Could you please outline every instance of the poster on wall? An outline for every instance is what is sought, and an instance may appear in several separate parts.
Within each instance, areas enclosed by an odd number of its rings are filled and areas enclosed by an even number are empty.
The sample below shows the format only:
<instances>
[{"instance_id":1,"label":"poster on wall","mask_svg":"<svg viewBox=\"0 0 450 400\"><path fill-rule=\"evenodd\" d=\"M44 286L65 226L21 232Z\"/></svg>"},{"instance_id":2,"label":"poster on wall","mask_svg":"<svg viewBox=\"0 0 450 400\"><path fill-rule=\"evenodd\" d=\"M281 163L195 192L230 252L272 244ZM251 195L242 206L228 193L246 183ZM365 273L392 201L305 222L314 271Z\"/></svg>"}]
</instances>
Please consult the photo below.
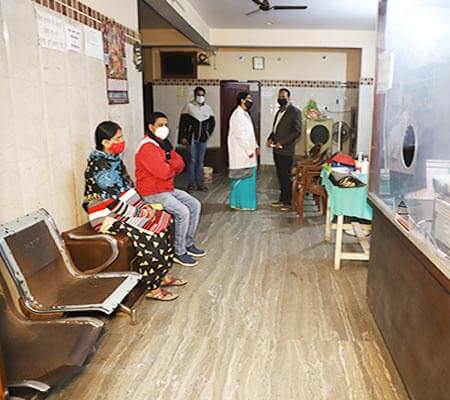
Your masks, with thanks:
<instances>
[{"instance_id":1,"label":"poster on wall","mask_svg":"<svg viewBox=\"0 0 450 400\"><path fill-rule=\"evenodd\" d=\"M36 5L36 15L38 26L38 34L40 46L50 49L64 52L66 51L64 22L63 18L53 13L47 11Z\"/></svg>"},{"instance_id":2,"label":"poster on wall","mask_svg":"<svg viewBox=\"0 0 450 400\"><path fill-rule=\"evenodd\" d=\"M125 49L125 33L122 27L118 24L112 21L107 21L103 23L102 29L103 35L104 57L106 69L107 81L107 92L109 104L128 104L129 102L128 94L127 63Z\"/></svg>"}]
</instances>

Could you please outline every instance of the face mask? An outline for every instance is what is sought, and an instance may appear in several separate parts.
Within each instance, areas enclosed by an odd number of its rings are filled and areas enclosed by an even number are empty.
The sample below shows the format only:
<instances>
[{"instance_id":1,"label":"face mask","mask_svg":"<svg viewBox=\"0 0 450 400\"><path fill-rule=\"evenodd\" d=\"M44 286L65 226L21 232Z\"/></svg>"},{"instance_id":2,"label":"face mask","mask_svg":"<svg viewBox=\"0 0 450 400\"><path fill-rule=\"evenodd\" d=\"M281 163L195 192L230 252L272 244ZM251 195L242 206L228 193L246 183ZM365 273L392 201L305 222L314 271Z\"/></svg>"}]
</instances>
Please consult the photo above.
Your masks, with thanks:
<instances>
[{"instance_id":1,"label":"face mask","mask_svg":"<svg viewBox=\"0 0 450 400\"><path fill-rule=\"evenodd\" d=\"M125 141L123 141L119 143L112 143L108 150L111 153L117 155L121 153L125 150Z\"/></svg>"},{"instance_id":2,"label":"face mask","mask_svg":"<svg viewBox=\"0 0 450 400\"><path fill-rule=\"evenodd\" d=\"M154 133L155 135L156 136L162 140L164 140L168 137L169 133L170 132L168 127L166 126L162 126L164 127L158 127L155 131Z\"/></svg>"},{"instance_id":3,"label":"face mask","mask_svg":"<svg viewBox=\"0 0 450 400\"><path fill-rule=\"evenodd\" d=\"M250 100L246 100L245 103L244 103L248 111L249 110L250 110L253 104L253 101Z\"/></svg>"},{"instance_id":4,"label":"face mask","mask_svg":"<svg viewBox=\"0 0 450 400\"><path fill-rule=\"evenodd\" d=\"M278 103L281 107L285 107L287 105L288 101L286 98L278 98Z\"/></svg>"},{"instance_id":5,"label":"face mask","mask_svg":"<svg viewBox=\"0 0 450 400\"><path fill-rule=\"evenodd\" d=\"M197 96L196 98L196 102L199 104L204 104L205 102L205 96Z\"/></svg>"}]
</instances>

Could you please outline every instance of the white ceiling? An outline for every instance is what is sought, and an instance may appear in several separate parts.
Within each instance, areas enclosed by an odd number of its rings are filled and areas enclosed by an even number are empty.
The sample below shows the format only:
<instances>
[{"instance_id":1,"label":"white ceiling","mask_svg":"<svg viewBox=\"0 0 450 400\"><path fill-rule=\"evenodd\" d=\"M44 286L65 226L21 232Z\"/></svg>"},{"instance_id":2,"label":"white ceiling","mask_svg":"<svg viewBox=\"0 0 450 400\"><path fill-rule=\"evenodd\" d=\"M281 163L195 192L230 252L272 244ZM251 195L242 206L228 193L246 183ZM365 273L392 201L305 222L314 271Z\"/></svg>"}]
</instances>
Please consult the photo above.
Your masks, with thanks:
<instances>
[{"instance_id":1,"label":"white ceiling","mask_svg":"<svg viewBox=\"0 0 450 400\"><path fill-rule=\"evenodd\" d=\"M194 7L210 28L237 29L332 29L359 30L376 30L377 0L270 0L271 5L308 5L308 10L288 11L277 11L273 10L266 12L261 11L248 17L245 14L259 7L250 0L188 0ZM270 21L274 25L267 25Z\"/></svg>"}]
</instances>

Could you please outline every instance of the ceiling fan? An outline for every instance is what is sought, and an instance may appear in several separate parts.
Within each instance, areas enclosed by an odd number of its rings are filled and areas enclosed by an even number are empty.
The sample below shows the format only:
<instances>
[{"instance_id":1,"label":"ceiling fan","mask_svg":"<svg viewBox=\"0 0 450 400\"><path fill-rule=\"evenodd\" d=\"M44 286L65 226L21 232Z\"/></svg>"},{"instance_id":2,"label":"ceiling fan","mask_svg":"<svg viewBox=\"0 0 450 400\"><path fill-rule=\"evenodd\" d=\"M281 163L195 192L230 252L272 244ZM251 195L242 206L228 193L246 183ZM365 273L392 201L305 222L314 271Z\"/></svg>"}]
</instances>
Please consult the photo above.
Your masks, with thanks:
<instances>
[{"instance_id":1,"label":"ceiling fan","mask_svg":"<svg viewBox=\"0 0 450 400\"><path fill-rule=\"evenodd\" d=\"M274 5L272 6L269 2L269 0L252 0L253 2L259 6L259 8L246 14L248 16L256 13L260 11L282 10L303 10L307 9L307 6L290 6Z\"/></svg>"}]
</instances>

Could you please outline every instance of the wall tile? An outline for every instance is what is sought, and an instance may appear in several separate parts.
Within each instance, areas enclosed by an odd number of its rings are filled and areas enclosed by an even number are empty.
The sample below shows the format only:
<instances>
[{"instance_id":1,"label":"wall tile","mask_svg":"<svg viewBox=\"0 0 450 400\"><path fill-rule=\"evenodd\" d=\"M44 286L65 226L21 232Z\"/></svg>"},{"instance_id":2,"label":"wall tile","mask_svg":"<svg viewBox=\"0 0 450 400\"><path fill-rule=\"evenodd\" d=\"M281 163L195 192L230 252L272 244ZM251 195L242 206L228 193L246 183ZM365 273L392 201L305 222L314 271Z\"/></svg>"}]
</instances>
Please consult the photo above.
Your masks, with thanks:
<instances>
[{"instance_id":1,"label":"wall tile","mask_svg":"<svg viewBox=\"0 0 450 400\"><path fill-rule=\"evenodd\" d=\"M67 85L67 80L66 61L67 53L57 51L40 47L39 46L40 56L40 60L41 76L42 82L46 84L61 85Z\"/></svg>"},{"instance_id":2,"label":"wall tile","mask_svg":"<svg viewBox=\"0 0 450 400\"><path fill-rule=\"evenodd\" d=\"M8 39L6 42L6 46L10 75L11 77L35 82L40 79L39 60L37 26L34 12L33 3L27 0L2 0L3 25L6 30Z\"/></svg>"},{"instance_id":3,"label":"wall tile","mask_svg":"<svg viewBox=\"0 0 450 400\"><path fill-rule=\"evenodd\" d=\"M142 121L142 85L141 74L134 70L130 59L129 70L130 95L131 103L123 106L111 106L107 105L105 68L102 62L74 52L64 53L38 47L36 20L32 0L0 0L0 98L2 102L0 113L3 128L0 132L2 146L0 180L2 187L8 187L8 191L0 191L0 223L41 207L50 211L63 231L87 220L85 212L81 207L84 188L84 173L87 157L94 144L94 129L99 122L107 118L108 113L118 114L129 132L141 132L143 122L136 123L139 112ZM134 151L132 143L127 156L132 160ZM4 39L4 31L8 32L8 43ZM131 46L127 46L127 52L132 55Z\"/></svg>"},{"instance_id":4,"label":"wall tile","mask_svg":"<svg viewBox=\"0 0 450 400\"><path fill-rule=\"evenodd\" d=\"M88 82L88 86L95 86L100 85L106 87L106 71L103 62L97 59L89 57L86 57L87 64Z\"/></svg>"},{"instance_id":5,"label":"wall tile","mask_svg":"<svg viewBox=\"0 0 450 400\"><path fill-rule=\"evenodd\" d=\"M329 112L327 116L337 122L341 120L350 124L351 120L351 114L343 112L353 108L358 107L358 89L340 88L336 88L332 87L328 88L320 87L315 88L301 87L292 87L291 91L293 103L302 110L310 98L317 101L318 105L323 108L327 107L331 111L335 111L335 113ZM271 131L274 117L277 109L277 100L278 87L273 87L272 96L267 97L263 96L262 101L261 126L262 150L261 163L267 165L274 165L273 160L272 151L264 146L265 136ZM305 134L304 131L297 145L297 151L304 152L305 144ZM335 104L338 98L340 104ZM343 150L348 151L347 147ZM266 90L265 93L271 93Z\"/></svg>"},{"instance_id":6,"label":"wall tile","mask_svg":"<svg viewBox=\"0 0 450 400\"><path fill-rule=\"evenodd\" d=\"M193 91L197 85L197 84L190 86L186 86L182 85L178 86L154 86L154 92L155 110L161 111L167 114L169 118L169 125L171 129L170 139L176 144L178 137L178 126L180 113L185 104L193 99ZM218 147L220 144L220 133L219 129L220 123L220 87L216 86L210 86L204 85L204 87L207 92L207 100L215 113L217 120L219 123L215 133L208 143L208 147Z\"/></svg>"},{"instance_id":7,"label":"wall tile","mask_svg":"<svg viewBox=\"0 0 450 400\"><path fill-rule=\"evenodd\" d=\"M298 81L286 82L282 84L294 83L293 86L285 85L291 89L293 103L302 110L309 99L315 99L321 107L327 107L332 111L342 112L358 105L358 89L345 87L339 88L333 83L330 87L326 87L322 84L315 84L321 87L307 87L302 85L294 86ZM191 99L192 91L197 84L191 86L179 85L158 85L154 86L155 109L161 110L169 116L169 123L171 127L171 140L176 141L177 135L179 114L185 102ZM272 151L264 146L265 140L272 128L273 120L278 107L277 100L278 90L282 85L275 85L271 87L265 86L262 91L261 122L261 128L262 164L273 165ZM216 132L208 143L208 147L218 147L220 143L220 86L206 86L208 102L216 113L218 124ZM336 120L342 120L349 123L351 114L347 113L335 114L330 114L330 118ZM304 136L297 147L303 151L304 147ZM335 104L338 98L340 104ZM187 81L180 81L186 84Z\"/></svg>"},{"instance_id":8,"label":"wall tile","mask_svg":"<svg viewBox=\"0 0 450 400\"><path fill-rule=\"evenodd\" d=\"M6 48L5 37L7 37L7 34L6 27L3 23L2 3L0 3L0 77L6 77L8 74L8 68L7 57Z\"/></svg>"},{"instance_id":9,"label":"wall tile","mask_svg":"<svg viewBox=\"0 0 450 400\"><path fill-rule=\"evenodd\" d=\"M82 54L73 52L69 52L66 57L67 75L67 84L70 86L87 86L88 84L87 58Z\"/></svg>"},{"instance_id":10,"label":"wall tile","mask_svg":"<svg viewBox=\"0 0 450 400\"><path fill-rule=\"evenodd\" d=\"M0 76L0 98L2 102L0 109L0 120L2 124L2 128L0 131L0 140L1 146L0 150L2 163L2 168L0 168L0 185L3 189L0 192L0 223L6 222L12 219L15 215L19 215L23 214L24 207L20 172L19 167L19 159L17 154L16 141L16 137L14 133L14 122L12 102L10 90L10 83L7 77Z\"/></svg>"}]
</instances>

